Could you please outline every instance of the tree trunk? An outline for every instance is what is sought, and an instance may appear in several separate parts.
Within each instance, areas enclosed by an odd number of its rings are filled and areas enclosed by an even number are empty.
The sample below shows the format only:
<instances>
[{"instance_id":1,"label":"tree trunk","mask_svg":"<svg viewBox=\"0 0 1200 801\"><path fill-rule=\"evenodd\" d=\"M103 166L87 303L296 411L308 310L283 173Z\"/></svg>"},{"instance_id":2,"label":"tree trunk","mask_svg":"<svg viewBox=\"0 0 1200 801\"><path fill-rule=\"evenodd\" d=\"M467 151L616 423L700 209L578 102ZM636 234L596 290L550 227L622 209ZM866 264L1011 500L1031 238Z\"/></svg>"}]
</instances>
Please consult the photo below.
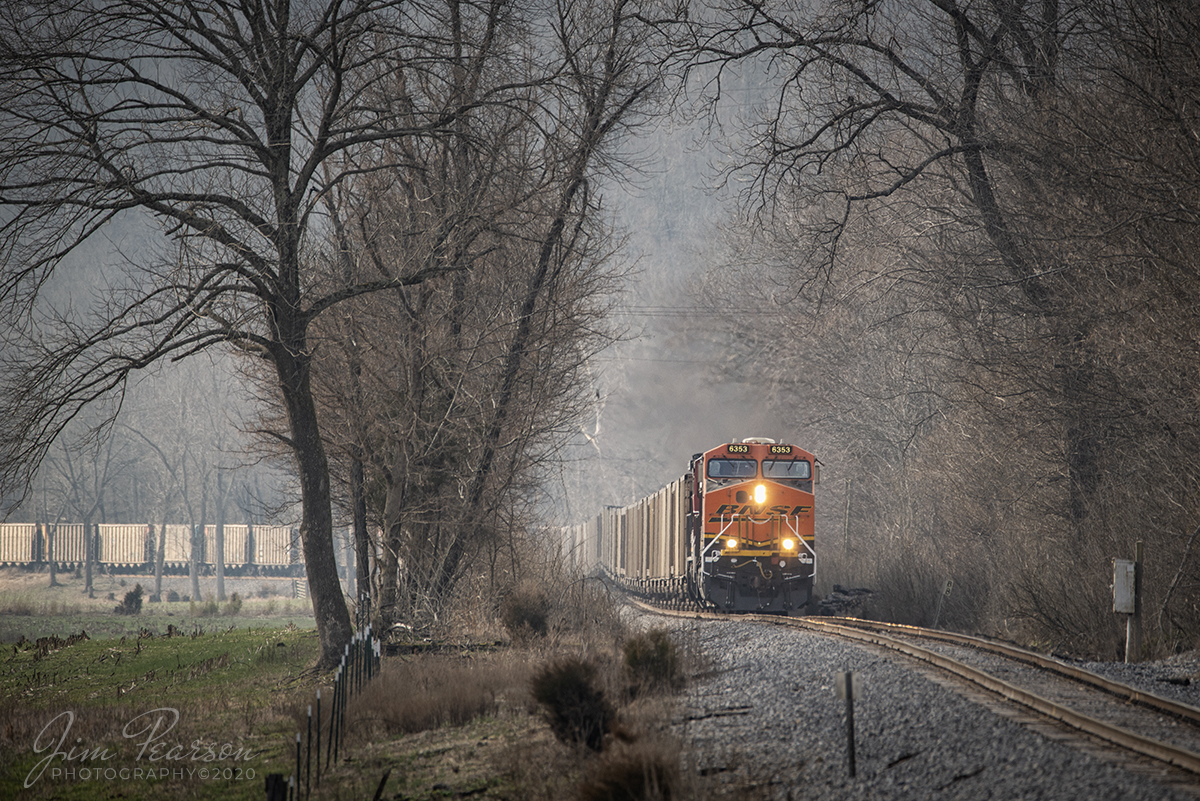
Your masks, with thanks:
<instances>
[{"instance_id":1,"label":"tree trunk","mask_svg":"<svg viewBox=\"0 0 1200 801\"><path fill-rule=\"evenodd\" d=\"M167 519L165 515L159 528L156 544L154 551L155 573L155 595L162 599L162 581L165 557L165 546L167 527Z\"/></svg>"},{"instance_id":2,"label":"tree trunk","mask_svg":"<svg viewBox=\"0 0 1200 801\"><path fill-rule=\"evenodd\" d=\"M1062 369L1062 389L1064 396L1065 429L1064 434L1069 487L1069 518L1075 537L1082 542L1085 535L1085 523L1099 490L1101 477L1100 462L1103 434L1096 414L1097 408L1094 398L1095 375L1090 352L1086 345L1087 333L1082 327L1075 327L1070 333L1056 338L1066 352Z\"/></svg>"},{"instance_id":3,"label":"tree trunk","mask_svg":"<svg viewBox=\"0 0 1200 801\"><path fill-rule=\"evenodd\" d=\"M310 383L310 360L300 336L275 357L275 361L290 425L292 450L296 458L301 494L302 518L300 533L306 572L321 649L318 667L326 670L338 664L345 644L350 641L353 631L338 575L334 551L331 502L327 458L318 425L318 418Z\"/></svg>"},{"instance_id":4,"label":"tree trunk","mask_svg":"<svg viewBox=\"0 0 1200 801\"><path fill-rule=\"evenodd\" d=\"M1053 294L1041 278L1036 264L1026 257L1023 247L1013 235L994 192L985 164L982 144L978 143L975 115L977 78L967 80L959 122L959 134L963 142L980 146L966 150L964 157L973 202L980 214L984 230L1009 271L1017 281L1026 299L1046 321L1053 334L1056 347L1062 355L1061 391L1064 404L1064 441L1065 459L1069 482L1067 512L1075 536L1081 539L1089 508L1098 490L1100 480L1099 457L1101 442L1090 397L1094 389L1094 373L1086 347L1087 331L1083 325L1062 320L1063 312L1055 306Z\"/></svg>"},{"instance_id":5,"label":"tree trunk","mask_svg":"<svg viewBox=\"0 0 1200 801\"><path fill-rule=\"evenodd\" d=\"M366 522L366 501L364 487L364 467L361 457L355 452L351 466L351 489L353 509L353 526L356 568L356 596L360 614L368 611L371 599L370 568L370 545Z\"/></svg>"},{"instance_id":6,"label":"tree trunk","mask_svg":"<svg viewBox=\"0 0 1200 801\"><path fill-rule=\"evenodd\" d=\"M585 187L587 170L592 154L599 143L604 107L602 103L588 118L588 126L584 131L565 187L554 216L541 243L536 269L527 287L518 313L516 330L505 354L492 418L484 435L482 456L466 492L465 509L461 524L441 566L434 589L438 596L447 596L457 578L468 542L474 541L474 530L482 521L482 503L515 395L517 382L533 332L534 315L538 304L557 274L556 255L577 195ZM605 97L612 87L606 86Z\"/></svg>"},{"instance_id":7,"label":"tree trunk","mask_svg":"<svg viewBox=\"0 0 1200 801\"><path fill-rule=\"evenodd\" d=\"M378 629L385 634L398 619L399 589L399 554L402 542L402 514L406 501L409 476L407 461L407 453L401 443L388 483L388 491L385 499L383 543L379 569L380 579L379 603L377 613Z\"/></svg>"},{"instance_id":8,"label":"tree trunk","mask_svg":"<svg viewBox=\"0 0 1200 801\"><path fill-rule=\"evenodd\" d=\"M90 521L90 517L86 517L84 524L85 554L85 590L89 598L94 598L93 583L93 572L92 563L96 559L95 546L95 541Z\"/></svg>"},{"instance_id":9,"label":"tree trunk","mask_svg":"<svg viewBox=\"0 0 1200 801\"><path fill-rule=\"evenodd\" d=\"M222 474L218 469L217 482L217 517L215 531L215 537L216 553L213 559L216 573L216 596L218 603L226 600L224 579L225 575L225 494Z\"/></svg>"},{"instance_id":10,"label":"tree trunk","mask_svg":"<svg viewBox=\"0 0 1200 801\"><path fill-rule=\"evenodd\" d=\"M50 582L51 587L59 586L57 579L57 570L55 560L55 536L57 532L57 523L52 525L46 522L45 527L47 534L47 556L49 564Z\"/></svg>"}]
</instances>

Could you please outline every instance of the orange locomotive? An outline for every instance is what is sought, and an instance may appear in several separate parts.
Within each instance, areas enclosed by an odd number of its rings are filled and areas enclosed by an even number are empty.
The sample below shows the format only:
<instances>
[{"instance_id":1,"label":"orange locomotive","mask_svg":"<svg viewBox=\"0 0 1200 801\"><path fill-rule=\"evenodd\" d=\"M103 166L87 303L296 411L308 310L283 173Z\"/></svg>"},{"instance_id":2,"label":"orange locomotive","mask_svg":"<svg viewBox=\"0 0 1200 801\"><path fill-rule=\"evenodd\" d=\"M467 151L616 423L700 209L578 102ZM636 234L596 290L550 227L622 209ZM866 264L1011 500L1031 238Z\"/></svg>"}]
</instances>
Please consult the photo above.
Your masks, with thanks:
<instances>
[{"instance_id":1,"label":"orange locomotive","mask_svg":"<svg viewBox=\"0 0 1200 801\"><path fill-rule=\"evenodd\" d=\"M691 550L688 561L689 582L701 601L726 611L769 612L802 615L813 606L812 590L815 572L814 503L815 457L798 447L762 438L749 438L738 442L728 443L694 456L689 474L691 490L688 527Z\"/></svg>"},{"instance_id":2,"label":"orange locomotive","mask_svg":"<svg viewBox=\"0 0 1200 801\"><path fill-rule=\"evenodd\" d=\"M802 614L815 608L812 592L815 567L813 500L816 461L812 454L795 446L756 437L721 445L692 457L688 473L657 492L625 507L610 507L587 522L563 530L565 553L585 573L598 569L639 592L665 602L692 601L708 607L730 611Z\"/></svg>"}]
</instances>

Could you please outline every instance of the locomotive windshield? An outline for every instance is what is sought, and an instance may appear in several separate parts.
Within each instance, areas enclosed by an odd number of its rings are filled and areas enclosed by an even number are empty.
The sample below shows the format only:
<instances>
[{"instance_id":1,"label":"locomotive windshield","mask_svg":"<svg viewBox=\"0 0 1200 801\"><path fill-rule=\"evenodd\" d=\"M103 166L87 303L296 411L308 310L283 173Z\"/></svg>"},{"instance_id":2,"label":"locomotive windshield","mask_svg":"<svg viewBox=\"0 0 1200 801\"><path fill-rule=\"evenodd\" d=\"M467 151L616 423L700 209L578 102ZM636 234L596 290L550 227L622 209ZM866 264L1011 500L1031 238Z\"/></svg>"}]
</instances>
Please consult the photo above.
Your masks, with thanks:
<instances>
[{"instance_id":1,"label":"locomotive windshield","mask_svg":"<svg viewBox=\"0 0 1200 801\"><path fill-rule=\"evenodd\" d=\"M707 477L720 479L753 478L757 476L757 461L752 459L736 459L714 458L708 462Z\"/></svg>"},{"instance_id":2,"label":"locomotive windshield","mask_svg":"<svg viewBox=\"0 0 1200 801\"><path fill-rule=\"evenodd\" d=\"M811 463L806 460L763 460L763 477L806 491L812 492L812 474Z\"/></svg>"},{"instance_id":3,"label":"locomotive windshield","mask_svg":"<svg viewBox=\"0 0 1200 801\"><path fill-rule=\"evenodd\" d=\"M763 460L763 477L778 479L808 479L812 477L810 463L806 460Z\"/></svg>"}]
</instances>

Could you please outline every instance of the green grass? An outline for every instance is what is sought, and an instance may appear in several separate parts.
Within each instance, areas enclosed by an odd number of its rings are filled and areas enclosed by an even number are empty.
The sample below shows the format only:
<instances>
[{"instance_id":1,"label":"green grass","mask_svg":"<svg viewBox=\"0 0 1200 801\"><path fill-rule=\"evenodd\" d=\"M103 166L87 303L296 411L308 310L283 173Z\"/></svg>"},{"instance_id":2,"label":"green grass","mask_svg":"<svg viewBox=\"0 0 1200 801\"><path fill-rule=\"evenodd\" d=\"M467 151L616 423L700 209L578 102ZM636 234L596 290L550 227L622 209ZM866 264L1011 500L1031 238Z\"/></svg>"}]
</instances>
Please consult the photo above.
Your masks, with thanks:
<instances>
[{"instance_id":1,"label":"green grass","mask_svg":"<svg viewBox=\"0 0 1200 801\"><path fill-rule=\"evenodd\" d=\"M48 636L66 637L84 630L92 639L118 639L122 637L135 637L145 629L156 635L165 635L171 626L189 633L199 627L209 631L234 625L239 628L281 628L290 625L310 629L315 625L308 602L296 600L245 601L237 615L204 615L205 603L191 604L185 602L144 604L140 615L124 616L114 614L110 609L78 608L62 613L55 613L48 610L26 615L5 613L4 598L0 595L0 643L10 646L23 638L31 640ZM228 604L218 604L223 610Z\"/></svg>"},{"instance_id":2,"label":"green grass","mask_svg":"<svg viewBox=\"0 0 1200 801\"><path fill-rule=\"evenodd\" d=\"M44 655L7 645L0 673L0 799L184 798L261 799L267 772L292 773L295 737L319 679L305 670L314 663L319 649L315 631L306 629L256 629L217 620L218 625L178 636L87 640Z\"/></svg>"},{"instance_id":3,"label":"green grass","mask_svg":"<svg viewBox=\"0 0 1200 801\"><path fill-rule=\"evenodd\" d=\"M0 569L0 630L9 641L0 646L0 799L106 799L262 801L267 774L291 775L296 767L296 735L307 730L307 710L322 687L328 724L331 676L313 670L320 648L307 603L243 584L252 593L232 616L227 602L216 604L216 615L203 615L210 601L143 604L141 615L121 616L111 611L137 580L110 576L98 578L95 599L83 593L78 579L64 587L48 587L45 574ZM613 692L621 684L620 663L607 628L598 640L540 641L509 649L435 653L386 658L382 673L348 704L345 742L317 785L314 771L312 799L370 799L386 774L385 797L419 801L468 796L485 801L550 801L575 796L589 764L576 749L558 743L535 711L527 680L540 664L577 651L604 653ZM639 711L623 710L622 731L650 731L641 718L658 726L671 716L667 708L639 695ZM91 638L66 645L36 639L78 633L82 628ZM677 797L702 797L682 790Z\"/></svg>"}]
</instances>

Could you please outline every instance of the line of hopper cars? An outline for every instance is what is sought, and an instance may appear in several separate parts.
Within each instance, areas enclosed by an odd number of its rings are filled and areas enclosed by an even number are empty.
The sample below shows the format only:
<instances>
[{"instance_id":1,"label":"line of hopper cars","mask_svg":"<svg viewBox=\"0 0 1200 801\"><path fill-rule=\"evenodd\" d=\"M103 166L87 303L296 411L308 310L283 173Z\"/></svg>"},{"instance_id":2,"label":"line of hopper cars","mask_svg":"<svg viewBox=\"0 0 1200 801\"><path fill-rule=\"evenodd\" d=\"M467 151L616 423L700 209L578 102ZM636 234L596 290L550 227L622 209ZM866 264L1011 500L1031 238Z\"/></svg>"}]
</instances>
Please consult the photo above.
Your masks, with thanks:
<instances>
[{"instance_id":1,"label":"line of hopper cars","mask_svg":"<svg viewBox=\"0 0 1200 801\"><path fill-rule=\"evenodd\" d=\"M813 591L816 563L814 527L814 482L818 480L818 463L813 454L798 447L764 438L749 438L720 445L692 457L686 474L657 492L626 507L610 507L591 520L564 530L565 546L575 563L586 571L601 570L618 581L664 600L689 600L717 610L800 615L816 611Z\"/></svg>"},{"instance_id":2,"label":"line of hopper cars","mask_svg":"<svg viewBox=\"0 0 1200 801\"><path fill-rule=\"evenodd\" d=\"M194 547L197 566L201 572L214 572L218 552L217 525L193 526L182 524L101 524L86 526L81 523L42 524L38 523L2 523L0 527L0 566L37 567L53 563L62 570L85 566L89 556L87 539L91 537L91 562L115 573L146 573L155 571L156 551L162 542L164 573L188 573ZM296 530L283 526L225 524L223 562L229 575L264 575L303 576L303 564Z\"/></svg>"}]
</instances>

